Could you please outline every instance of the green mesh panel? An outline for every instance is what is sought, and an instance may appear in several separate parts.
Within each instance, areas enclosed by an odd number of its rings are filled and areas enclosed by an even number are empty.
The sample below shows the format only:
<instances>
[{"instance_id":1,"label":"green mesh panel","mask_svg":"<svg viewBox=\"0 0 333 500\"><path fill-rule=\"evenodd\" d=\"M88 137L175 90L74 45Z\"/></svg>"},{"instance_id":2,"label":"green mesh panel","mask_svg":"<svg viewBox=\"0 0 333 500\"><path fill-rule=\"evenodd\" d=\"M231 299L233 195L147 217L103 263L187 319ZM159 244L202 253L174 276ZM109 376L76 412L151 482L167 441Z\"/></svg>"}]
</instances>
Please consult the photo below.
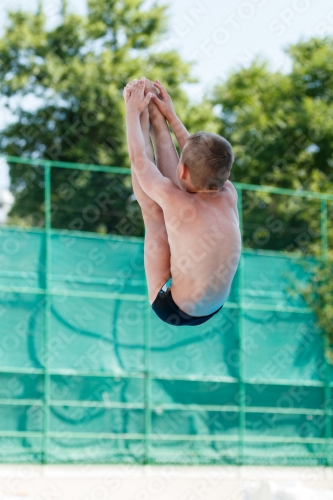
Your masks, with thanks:
<instances>
[{"instance_id":1,"label":"green mesh panel","mask_svg":"<svg viewBox=\"0 0 333 500\"><path fill-rule=\"evenodd\" d=\"M1 431L10 433L10 431L18 431L41 432L43 428L43 408L39 405L17 405L13 404L0 404L0 425Z\"/></svg>"},{"instance_id":2,"label":"green mesh panel","mask_svg":"<svg viewBox=\"0 0 333 500\"><path fill-rule=\"evenodd\" d=\"M238 383L204 382L200 381L172 380L154 379L151 384L151 394L152 402L157 405L180 404L213 405L237 405Z\"/></svg>"},{"instance_id":3,"label":"green mesh panel","mask_svg":"<svg viewBox=\"0 0 333 500\"><path fill-rule=\"evenodd\" d=\"M307 314L249 310L244 312L244 330L246 334L244 340L244 346L247 352L244 362L244 369L246 378L258 378L262 380L282 379L286 381L300 379L304 381L323 380L324 375L323 350L320 333Z\"/></svg>"},{"instance_id":4,"label":"green mesh panel","mask_svg":"<svg viewBox=\"0 0 333 500\"><path fill-rule=\"evenodd\" d=\"M43 441L42 437L12 437L8 436L6 437L0 437L0 459L2 463L40 463L43 459Z\"/></svg>"},{"instance_id":5,"label":"green mesh panel","mask_svg":"<svg viewBox=\"0 0 333 500\"><path fill-rule=\"evenodd\" d=\"M155 464L177 464L182 463L194 465L199 464L238 464L238 445L237 441L232 441L228 440L222 441L215 441L211 439L199 441L182 440L172 441L158 439L152 441L149 448L150 456L150 461Z\"/></svg>"},{"instance_id":6,"label":"green mesh panel","mask_svg":"<svg viewBox=\"0 0 333 500\"><path fill-rule=\"evenodd\" d=\"M52 298L51 336L50 341L52 352L50 364L53 369L66 368L72 368L78 370L86 370L123 372L143 370L144 331L144 302L95 298L77 297L63 297L57 296Z\"/></svg>"},{"instance_id":7,"label":"green mesh panel","mask_svg":"<svg viewBox=\"0 0 333 500\"><path fill-rule=\"evenodd\" d=\"M145 449L143 440L125 439L82 438L78 437L74 439L70 438L50 438L49 442L47 459L48 463L62 463L66 464L75 463L114 463L137 464L144 464Z\"/></svg>"},{"instance_id":8,"label":"green mesh panel","mask_svg":"<svg viewBox=\"0 0 333 500\"><path fill-rule=\"evenodd\" d=\"M143 240L52 230L47 239L41 230L18 230L7 228L0 231L1 264L0 277L1 360L0 379L0 460L4 462L37 463L134 463L318 465L332 463L332 396L327 384L327 366L324 359L322 336L302 299L288 291L292 275L305 282L308 277L294 256L266 251L243 251L242 276L237 272L229 298L221 312L202 326L176 328L162 323L152 312L147 299L143 260ZM50 257L48 269L46 265L47 244Z\"/></svg>"},{"instance_id":9,"label":"green mesh panel","mask_svg":"<svg viewBox=\"0 0 333 500\"><path fill-rule=\"evenodd\" d=\"M2 292L0 301L1 317L1 366L10 367L19 367L30 368L28 367L42 368L44 363L44 344L43 340L44 332L44 310L45 301L43 295L30 293L27 287L27 293L7 292ZM24 284L24 276L20 281Z\"/></svg>"},{"instance_id":10,"label":"green mesh panel","mask_svg":"<svg viewBox=\"0 0 333 500\"><path fill-rule=\"evenodd\" d=\"M208 322L197 328L183 326L179 329L161 322L154 313L150 311L151 327L151 364L153 372L175 376L189 375L198 376L223 376L236 377L238 372L237 339L237 329L238 313L236 309L222 308L223 312L216 315ZM169 355L165 356L168 351Z\"/></svg>"},{"instance_id":11,"label":"green mesh panel","mask_svg":"<svg viewBox=\"0 0 333 500\"><path fill-rule=\"evenodd\" d=\"M55 401L83 401L113 403L111 402L130 403L143 406L144 402L144 383L143 378L105 377L72 376L55 375L51 377L50 394L50 398Z\"/></svg>"}]
</instances>

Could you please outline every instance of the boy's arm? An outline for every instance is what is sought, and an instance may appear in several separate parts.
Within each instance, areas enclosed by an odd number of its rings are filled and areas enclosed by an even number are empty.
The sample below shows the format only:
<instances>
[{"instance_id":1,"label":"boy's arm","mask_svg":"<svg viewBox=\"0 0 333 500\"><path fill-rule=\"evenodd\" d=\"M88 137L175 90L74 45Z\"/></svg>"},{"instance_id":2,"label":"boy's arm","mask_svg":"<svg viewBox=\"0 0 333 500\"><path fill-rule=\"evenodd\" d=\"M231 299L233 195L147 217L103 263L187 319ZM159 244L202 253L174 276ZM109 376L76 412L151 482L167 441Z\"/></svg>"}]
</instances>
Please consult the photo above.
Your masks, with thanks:
<instances>
[{"instance_id":1,"label":"boy's arm","mask_svg":"<svg viewBox=\"0 0 333 500\"><path fill-rule=\"evenodd\" d=\"M146 152L145 143L140 121L140 115L143 110L148 104L152 94L147 94L145 99L144 92L145 82L141 80L136 86L126 104L126 123L129 154L131 162L141 187L146 194L159 204L163 205L168 199L171 191L178 189L174 183L167 178L163 176L154 163L148 159Z\"/></svg>"},{"instance_id":2,"label":"boy's arm","mask_svg":"<svg viewBox=\"0 0 333 500\"><path fill-rule=\"evenodd\" d=\"M180 148L182 150L190 134L189 133L176 114L173 106L171 98L165 89L157 79L154 83L154 85L160 92L159 97L154 94L152 96L156 104L166 119L169 123L175 135Z\"/></svg>"},{"instance_id":3,"label":"boy's arm","mask_svg":"<svg viewBox=\"0 0 333 500\"><path fill-rule=\"evenodd\" d=\"M174 114L169 116L167 119L175 135L181 151L182 151L187 139L190 135L189 133L175 112L174 113Z\"/></svg>"}]
</instances>

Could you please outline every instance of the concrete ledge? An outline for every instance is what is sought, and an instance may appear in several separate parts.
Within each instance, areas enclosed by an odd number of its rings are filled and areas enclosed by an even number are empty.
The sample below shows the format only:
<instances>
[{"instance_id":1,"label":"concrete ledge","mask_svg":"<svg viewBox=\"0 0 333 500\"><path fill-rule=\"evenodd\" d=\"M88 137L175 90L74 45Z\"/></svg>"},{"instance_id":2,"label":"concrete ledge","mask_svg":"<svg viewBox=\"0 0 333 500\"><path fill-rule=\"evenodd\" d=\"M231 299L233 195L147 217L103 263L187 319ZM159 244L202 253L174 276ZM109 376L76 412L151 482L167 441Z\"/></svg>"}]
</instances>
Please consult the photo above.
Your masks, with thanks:
<instances>
[{"instance_id":1,"label":"concrete ledge","mask_svg":"<svg viewBox=\"0 0 333 500\"><path fill-rule=\"evenodd\" d=\"M169 466L151 466L49 465L45 466L27 465L0 465L0 500L138 500L280 500L284 499L293 500L333 500L333 468L269 467Z\"/></svg>"}]
</instances>

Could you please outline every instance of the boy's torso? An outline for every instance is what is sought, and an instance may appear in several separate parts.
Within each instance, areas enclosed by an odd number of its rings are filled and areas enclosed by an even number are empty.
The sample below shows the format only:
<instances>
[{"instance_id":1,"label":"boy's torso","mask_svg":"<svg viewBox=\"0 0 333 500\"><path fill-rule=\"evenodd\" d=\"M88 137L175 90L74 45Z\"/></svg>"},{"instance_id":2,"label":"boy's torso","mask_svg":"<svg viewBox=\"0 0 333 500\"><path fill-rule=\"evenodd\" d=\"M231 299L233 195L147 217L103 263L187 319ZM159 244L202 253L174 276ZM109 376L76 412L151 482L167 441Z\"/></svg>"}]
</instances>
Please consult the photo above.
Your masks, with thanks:
<instances>
[{"instance_id":1,"label":"boy's torso","mask_svg":"<svg viewBox=\"0 0 333 500\"><path fill-rule=\"evenodd\" d=\"M172 296L178 307L188 314L195 316L204 316L216 311L227 299L233 278L237 269L241 250L241 239L237 207L237 197L235 189L228 180L221 192L217 194L190 193L179 190L175 199L171 200L168 206L163 208L171 254Z\"/></svg>"}]
</instances>

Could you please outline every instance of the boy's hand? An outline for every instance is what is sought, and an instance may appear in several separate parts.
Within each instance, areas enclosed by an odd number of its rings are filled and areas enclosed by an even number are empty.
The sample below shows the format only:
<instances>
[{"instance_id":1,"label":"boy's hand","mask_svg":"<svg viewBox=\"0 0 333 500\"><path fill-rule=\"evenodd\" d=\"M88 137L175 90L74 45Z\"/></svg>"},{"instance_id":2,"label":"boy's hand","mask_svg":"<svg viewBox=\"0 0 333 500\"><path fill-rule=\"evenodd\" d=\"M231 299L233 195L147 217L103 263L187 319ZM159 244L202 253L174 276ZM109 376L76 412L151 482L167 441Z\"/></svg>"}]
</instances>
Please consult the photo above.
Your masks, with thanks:
<instances>
[{"instance_id":1,"label":"boy's hand","mask_svg":"<svg viewBox=\"0 0 333 500\"><path fill-rule=\"evenodd\" d=\"M154 81L154 86L160 91L159 96L152 94L152 97L153 101L164 116L168 121L175 115L175 113L171 97L170 96L166 90L159 81L159 80Z\"/></svg>"},{"instance_id":2,"label":"boy's hand","mask_svg":"<svg viewBox=\"0 0 333 500\"><path fill-rule=\"evenodd\" d=\"M125 102L126 104L131 94L131 90L129 84L128 84L124 87L123 91L123 95Z\"/></svg>"},{"instance_id":3,"label":"boy's hand","mask_svg":"<svg viewBox=\"0 0 333 500\"><path fill-rule=\"evenodd\" d=\"M131 88L125 87L123 95L125 100L127 112L128 112L140 115L147 107L150 101L153 94L149 92L146 96L144 96L145 80L144 78L137 82L133 82Z\"/></svg>"}]
</instances>

